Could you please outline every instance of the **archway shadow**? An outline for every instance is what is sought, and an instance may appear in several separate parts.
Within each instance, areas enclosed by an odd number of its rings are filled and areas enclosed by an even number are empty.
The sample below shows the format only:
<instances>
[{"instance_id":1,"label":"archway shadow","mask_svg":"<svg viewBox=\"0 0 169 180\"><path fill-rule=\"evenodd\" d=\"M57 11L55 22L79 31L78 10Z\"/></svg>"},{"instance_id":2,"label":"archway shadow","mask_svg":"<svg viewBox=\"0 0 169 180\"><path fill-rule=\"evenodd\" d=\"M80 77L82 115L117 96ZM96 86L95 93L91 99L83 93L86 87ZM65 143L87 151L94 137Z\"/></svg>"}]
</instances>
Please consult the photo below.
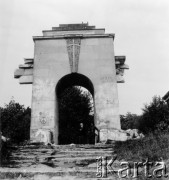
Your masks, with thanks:
<instances>
[{"instance_id":1,"label":"archway shadow","mask_svg":"<svg viewBox=\"0 0 169 180\"><path fill-rule=\"evenodd\" d=\"M90 94L91 97L93 102L94 92L94 88L92 83L90 79L85 76L81 74L76 73L72 73L65 76L60 79L56 87L56 95L58 103L59 116L58 125L59 134L58 139L59 144L69 144L73 143L78 144L94 144L95 142L95 137L94 126L95 128L94 119L94 114L91 114L89 110L92 107L89 107L90 102L90 98L86 96L86 94L82 91L80 87L86 88ZM93 108L93 113L94 111L94 106Z\"/></svg>"}]
</instances>

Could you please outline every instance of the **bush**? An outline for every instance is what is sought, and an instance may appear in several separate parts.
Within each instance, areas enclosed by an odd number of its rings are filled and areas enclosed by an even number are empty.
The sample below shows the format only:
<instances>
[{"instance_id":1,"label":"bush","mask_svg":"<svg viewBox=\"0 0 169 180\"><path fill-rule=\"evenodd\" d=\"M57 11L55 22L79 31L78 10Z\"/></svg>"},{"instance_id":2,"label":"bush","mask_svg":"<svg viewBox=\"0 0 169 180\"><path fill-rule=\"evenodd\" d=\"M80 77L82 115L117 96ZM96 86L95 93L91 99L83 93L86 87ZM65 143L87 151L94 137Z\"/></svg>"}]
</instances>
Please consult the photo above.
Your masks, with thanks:
<instances>
[{"instance_id":1,"label":"bush","mask_svg":"<svg viewBox=\"0 0 169 180\"><path fill-rule=\"evenodd\" d=\"M137 114L132 114L129 112L124 116L125 115L120 115L121 127L123 130L132 129L137 129L138 127L138 123L140 119L140 116L136 115Z\"/></svg>"},{"instance_id":2,"label":"bush","mask_svg":"<svg viewBox=\"0 0 169 180\"><path fill-rule=\"evenodd\" d=\"M7 103L4 108L1 108L1 122L2 126L1 130L4 137L10 138L11 142L15 143L19 143L29 139L30 135L30 124L31 110L28 106L28 108L26 108L13 100L11 100L8 105Z\"/></svg>"},{"instance_id":3,"label":"bush","mask_svg":"<svg viewBox=\"0 0 169 180\"><path fill-rule=\"evenodd\" d=\"M158 131L159 132L168 131L169 129L169 109L165 102L159 97L155 96L154 95L152 102L149 103L151 104L146 104L144 108L143 109L143 113L139 120L138 125L139 130L146 134L150 132L152 132L153 133Z\"/></svg>"},{"instance_id":4,"label":"bush","mask_svg":"<svg viewBox=\"0 0 169 180\"><path fill-rule=\"evenodd\" d=\"M142 115L138 116L139 115L129 113L129 112L125 115L121 115L120 117L121 123L121 127L123 130L132 129L140 129L138 130L144 133L144 134L160 132L169 132L169 109L166 103L158 96L154 96L152 100L153 101L148 104L147 104L144 106Z\"/></svg>"}]
</instances>

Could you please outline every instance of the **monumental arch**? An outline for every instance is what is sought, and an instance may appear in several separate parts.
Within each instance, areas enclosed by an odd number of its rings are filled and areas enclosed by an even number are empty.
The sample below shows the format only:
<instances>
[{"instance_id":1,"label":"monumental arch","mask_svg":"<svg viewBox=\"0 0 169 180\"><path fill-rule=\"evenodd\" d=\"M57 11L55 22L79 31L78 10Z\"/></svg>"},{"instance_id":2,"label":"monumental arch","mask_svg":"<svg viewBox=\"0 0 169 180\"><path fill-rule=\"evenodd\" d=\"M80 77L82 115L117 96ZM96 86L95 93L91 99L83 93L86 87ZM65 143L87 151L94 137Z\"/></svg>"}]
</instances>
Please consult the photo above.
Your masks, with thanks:
<instances>
[{"instance_id":1,"label":"monumental arch","mask_svg":"<svg viewBox=\"0 0 169 180\"><path fill-rule=\"evenodd\" d=\"M60 24L59 27L53 27L52 30L44 30L42 36L33 36L34 46L34 58L24 58L24 65L19 65L19 69L14 72L14 77L19 79L19 84L32 84L32 100L31 125L30 136L32 141L39 141L37 133L39 131L49 132L52 135L54 143L58 145L59 127L57 93L72 85L82 86L89 90L93 97L94 101L94 120L95 126L99 129L100 137L100 141L104 141L108 139L118 139L116 132L121 129L119 114L119 103L118 98L117 83L123 83L124 81L123 77L124 69L128 69L128 65L124 64L125 60L125 56L115 56L114 49L114 39L115 35L110 33L106 34L104 28L98 29L94 26L89 26L87 22L80 24Z\"/></svg>"}]
</instances>

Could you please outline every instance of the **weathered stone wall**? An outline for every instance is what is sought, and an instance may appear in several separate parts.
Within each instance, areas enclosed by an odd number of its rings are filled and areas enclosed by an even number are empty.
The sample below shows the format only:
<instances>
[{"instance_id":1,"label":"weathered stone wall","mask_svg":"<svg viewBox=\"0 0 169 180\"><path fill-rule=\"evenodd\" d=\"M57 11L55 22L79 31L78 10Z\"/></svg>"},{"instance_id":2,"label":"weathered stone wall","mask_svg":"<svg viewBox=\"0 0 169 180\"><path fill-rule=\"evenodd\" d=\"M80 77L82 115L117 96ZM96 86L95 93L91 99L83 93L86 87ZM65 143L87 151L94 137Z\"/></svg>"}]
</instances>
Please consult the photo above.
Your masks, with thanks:
<instances>
[{"instance_id":1,"label":"weathered stone wall","mask_svg":"<svg viewBox=\"0 0 169 180\"><path fill-rule=\"evenodd\" d=\"M96 29L95 26L90 26L83 24L63 24L58 27L53 27L52 30L43 31L43 36L37 36L33 38L35 44L34 53L34 59L29 58L25 60L25 64L20 66L14 73L14 77L19 79L20 84L33 84L32 91L31 139L36 141L39 138L35 136L40 128L46 132L52 131L54 142L58 144L58 107L56 89L59 80L65 76L72 73L78 73L84 76L77 76L78 78L86 76L86 79L80 79L78 84L85 87L92 83L93 85L89 91L94 88L94 93L91 94L94 96L95 120L95 124L100 131L100 140L104 141L108 139L118 139L113 135L116 131L121 129L118 109L119 105L117 87L117 83L123 83L124 81L123 77L124 69L128 69L128 66L124 64L125 60L125 56L114 56L114 34L105 34L105 29ZM85 82L89 79L90 82Z\"/></svg>"},{"instance_id":2,"label":"weathered stone wall","mask_svg":"<svg viewBox=\"0 0 169 180\"><path fill-rule=\"evenodd\" d=\"M66 39L53 39L49 40L43 40L35 41L35 52L34 63L33 80L32 103L32 119L31 123L32 139L36 138L33 132L40 128L49 129L55 133L57 138L58 132L55 130L58 125L57 100L55 89L58 81L64 76L71 73L69 56L68 55L67 48ZM86 38L81 39L81 40L78 69L77 72L86 76L91 80L94 86L95 116L95 121L98 128L103 129L111 128L120 129L120 124L118 110L118 99L117 90L116 75L114 55L113 46L113 38L109 37L107 38ZM56 139L55 137L55 142L57 143Z\"/></svg>"},{"instance_id":3,"label":"weathered stone wall","mask_svg":"<svg viewBox=\"0 0 169 180\"><path fill-rule=\"evenodd\" d=\"M120 124L118 108L119 107L117 90L116 75L115 62L114 55L113 40L112 36L107 38L97 38L83 39L81 43L81 48L79 64L79 70L78 72L83 74L87 76L92 82L93 83L95 92L94 96L95 108L95 120L96 126L100 129L104 129L111 128L120 129Z\"/></svg>"},{"instance_id":4,"label":"weathered stone wall","mask_svg":"<svg viewBox=\"0 0 169 180\"><path fill-rule=\"evenodd\" d=\"M71 73L70 72L67 50L66 47L66 43L65 39L60 39L62 40L47 40L35 41L35 50L33 80L32 103L32 110L31 131L35 131L40 128L49 129L54 132L55 136L57 137L58 132L57 131L57 123L58 119L57 115L57 102L55 90L57 83L61 77L62 78L65 74ZM34 133L32 133L32 140L34 137ZM55 138L55 143L57 143L57 138Z\"/></svg>"}]
</instances>

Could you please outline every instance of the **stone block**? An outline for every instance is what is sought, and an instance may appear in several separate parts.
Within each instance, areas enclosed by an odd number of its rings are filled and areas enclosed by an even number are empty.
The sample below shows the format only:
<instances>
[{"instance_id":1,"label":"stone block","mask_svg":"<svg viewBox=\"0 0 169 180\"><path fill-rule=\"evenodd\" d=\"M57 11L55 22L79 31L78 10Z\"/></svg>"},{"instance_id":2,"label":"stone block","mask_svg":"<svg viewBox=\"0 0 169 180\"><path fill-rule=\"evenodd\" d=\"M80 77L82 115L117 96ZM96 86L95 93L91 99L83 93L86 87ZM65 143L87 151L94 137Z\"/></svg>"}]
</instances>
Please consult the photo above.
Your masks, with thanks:
<instances>
[{"instance_id":1,"label":"stone block","mask_svg":"<svg viewBox=\"0 0 169 180\"><path fill-rule=\"evenodd\" d=\"M117 76L116 74L117 83L124 83L125 82L123 76L122 77L119 73Z\"/></svg>"},{"instance_id":2,"label":"stone block","mask_svg":"<svg viewBox=\"0 0 169 180\"><path fill-rule=\"evenodd\" d=\"M107 138L108 134L108 130L106 129L101 129L100 132L100 141L102 142L107 141L108 137Z\"/></svg>"},{"instance_id":3,"label":"stone block","mask_svg":"<svg viewBox=\"0 0 169 180\"><path fill-rule=\"evenodd\" d=\"M33 68L33 64L22 64L24 65L19 65L19 68L22 69L26 69Z\"/></svg>"},{"instance_id":4,"label":"stone block","mask_svg":"<svg viewBox=\"0 0 169 180\"><path fill-rule=\"evenodd\" d=\"M101 142L105 142L109 140L114 141L126 141L128 138L127 133L122 130L116 129L104 129L100 130L100 140Z\"/></svg>"},{"instance_id":5,"label":"stone block","mask_svg":"<svg viewBox=\"0 0 169 180\"><path fill-rule=\"evenodd\" d=\"M119 64L124 64L126 57L124 56L115 56L115 61L119 61L121 63Z\"/></svg>"},{"instance_id":6,"label":"stone block","mask_svg":"<svg viewBox=\"0 0 169 180\"><path fill-rule=\"evenodd\" d=\"M124 69L116 68L116 75L120 75L123 76L124 74Z\"/></svg>"},{"instance_id":7,"label":"stone block","mask_svg":"<svg viewBox=\"0 0 169 180\"><path fill-rule=\"evenodd\" d=\"M31 76L21 76L19 79L19 83L22 84L32 84L33 82L33 76L29 75Z\"/></svg>"},{"instance_id":8,"label":"stone block","mask_svg":"<svg viewBox=\"0 0 169 180\"><path fill-rule=\"evenodd\" d=\"M103 29L96 29L94 30L87 30L75 31L77 30L71 31L71 34L104 34L105 32L105 30ZM50 30L46 31L43 31L43 36L57 36L61 35L70 34L70 31L61 31Z\"/></svg>"},{"instance_id":9,"label":"stone block","mask_svg":"<svg viewBox=\"0 0 169 180\"><path fill-rule=\"evenodd\" d=\"M124 69L129 69L129 66L126 64L124 64L119 66L121 67L119 68Z\"/></svg>"},{"instance_id":10,"label":"stone block","mask_svg":"<svg viewBox=\"0 0 169 180\"><path fill-rule=\"evenodd\" d=\"M24 73L24 69L16 69L14 72L14 78L20 78Z\"/></svg>"},{"instance_id":11,"label":"stone block","mask_svg":"<svg viewBox=\"0 0 169 180\"><path fill-rule=\"evenodd\" d=\"M127 133L121 130L116 129L110 130L112 129L108 130L108 139L116 141L126 141L128 138Z\"/></svg>"},{"instance_id":12,"label":"stone block","mask_svg":"<svg viewBox=\"0 0 169 180\"><path fill-rule=\"evenodd\" d=\"M36 180L50 180L50 177L44 174L38 174L34 176L33 179ZM22 179L22 178L21 177L21 179Z\"/></svg>"},{"instance_id":13,"label":"stone block","mask_svg":"<svg viewBox=\"0 0 169 180\"><path fill-rule=\"evenodd\" d=\"M118 65L120 64L120 61L115 61L115 64Z\"/></svg>"},{"instance_id":14,"label":"stone block","mask_svg":"<svg viewBox=\"0 0 169 180\"><path fill-rule=\"evenodd\" d=\"M33 58L24 58L25 65L26 64L33 64L34 60Z\"/></svg>"},{"instance_id":15,"label":"stone block","mask_svg":"<svg viewBox=\"0 0 169 180\"><path fill-rule=\"evenodd\" d=\"M24 74L22 75L26 76L30 75L28 76L33 75L33 68L29 69L25 69L24 72Z\"/></svg>"},{"instance_id":16,"label":"stone block","mask_svg":"<svg viewBox=\"0 0 169 180\"><path fill-rule=\"evenodd\" d=\"M141 132L140 134L138 129L129 129L125 131L127 133L128 137L128 139L139 139L144 137L144 136Z\"/></svg>"},{"instance_id":17,"label":"stone block","mask_svg":"<svg viewBox=\"0 0 169 180\"><path fill-rule=\"evenodd\" d=\"M45 144L46 146L48 143L52 143L52 134L50 130L43 129L39 129L36 133L35 136L36 142L41 142Z\"/></svg>"}]
</instances>

